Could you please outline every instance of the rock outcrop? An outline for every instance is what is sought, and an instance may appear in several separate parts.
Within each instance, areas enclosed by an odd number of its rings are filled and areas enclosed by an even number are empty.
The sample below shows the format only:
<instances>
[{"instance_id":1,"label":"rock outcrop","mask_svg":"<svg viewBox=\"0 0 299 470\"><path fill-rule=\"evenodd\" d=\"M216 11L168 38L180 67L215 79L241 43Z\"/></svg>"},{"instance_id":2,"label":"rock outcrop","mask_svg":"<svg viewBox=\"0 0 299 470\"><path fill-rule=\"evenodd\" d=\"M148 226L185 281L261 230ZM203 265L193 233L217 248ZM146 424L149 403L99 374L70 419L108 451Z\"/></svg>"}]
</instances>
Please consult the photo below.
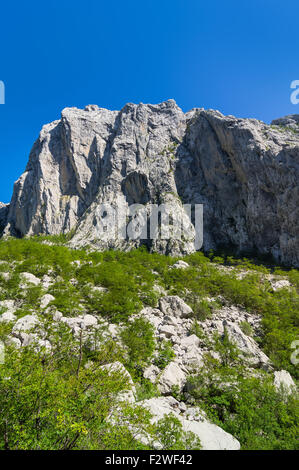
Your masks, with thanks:
<instances>
[{"instance_id":1,"label":"rock outcrop","mask_svg":"<svg viewBox=\"0 0 299 470\"><path fill-rule=\"evenodd\" d=\"M278 390L282 388L287 394L291 394L295 391L296 387L296 385L291 376L290 373L284 370L280 370L282 371L275 371L274 374L274 385Z\"/></svg>"},{"instance_id":2,"label":"rock outcrop","mask_svg":"<svg viewBox=\"0 0 299 470\"><path fill-rule=\"evenodd\" d=\"M160 398L151 398L140 403L152 413L153 417L152 422L155 423L166 415L172 415L180 421L184 431L191 431L200 439L202 450L240 450L240 445L239 441L219 427L207 420L199 409L195 408L181 408L181 404L174 397L162 397Z\"/></svg>"},{"instance_id":3,"label":"rock outcrop","mask_svg":"<svg viewBox=\"0 0 299 470\"><path fill-rule=\"evenodd\" d=\"M2 232L5 227L7 220L9 208L9 204L5 204L1 202L0 203L0 233Z\"/></svg>"},{"instance_id":4,"label":"rock outcrop","mask_svg":"<svg viewBox=\"0 0 299 470\"><path fill-rule=\"evenodd\" d=\"M5 225L4 234L19 236L39 234L58 234L72 231L71 247L90 245L98 249L111 248L127 249L146 242L140 238L133 240L117 238L105 220L106 214L99 211L100 204L109 204L126 217L127 206L134 204L169 204L175 217L179 217L187 224L189 219L182 204L203 204L204 221L203 248L207 250L223 246L233 247L240 252L257 252L271 255L280 263L299 266L298 220L299 216L299 138L298 117L291 116L276 121L270 126L253 119L240 119L211 110L195 109L185 114L172 99L159 105L128 104L120 111L112 111L89 105L83 110L68 107L62 111L61 119L44 126L31 152L26 170L15 184L10 206L0 207L0 224ZM146 239L150 249L165 253L182 254L195 250L195 227L191 225L188 239Z\"/></svg>"}]
</instances>

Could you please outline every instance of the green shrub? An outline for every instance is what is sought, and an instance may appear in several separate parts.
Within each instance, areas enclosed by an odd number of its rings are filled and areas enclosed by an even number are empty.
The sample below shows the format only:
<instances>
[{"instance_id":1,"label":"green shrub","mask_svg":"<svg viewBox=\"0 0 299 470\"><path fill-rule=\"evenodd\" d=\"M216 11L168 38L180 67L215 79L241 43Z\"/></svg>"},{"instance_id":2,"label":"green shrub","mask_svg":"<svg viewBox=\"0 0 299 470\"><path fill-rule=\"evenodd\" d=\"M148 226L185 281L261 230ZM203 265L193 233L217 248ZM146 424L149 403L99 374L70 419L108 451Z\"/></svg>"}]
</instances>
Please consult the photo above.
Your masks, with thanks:
<instances>
[{"instance_id":1,"label":"green shrub","mask_svg":"<svg viewBox=\"0 0 299 470\"><path fill-rule=\"evenodd\" d=\"M157 355L154 360L154 364L161 369L163 369L175 358L175 354L172 347L171 342L166 340L163 340L163 341L159 343L157 354Z\"/></svg>"},{"instance_id":2,"label":"green shrub","mask_svg":"<svg viewBox=\"0 0 299 470\"><path fill-rule=\"evenodd\" d=\"M242 321L241 323L240 321L240 327L244 334L248 336L253 336L253 330L250 324L246 321Z\"/></svg>"},{"instance_id":3,"label":"green shrub","mask_svg":"<svg viewBox=\"0 0 299 470\"><path fill-rule=\"evenodd\" d=\"M205 333L203 329L200 325L196 319L195 319L190 329L190 334L195 334L200 340L202 344L206 347L210 349L212 348L213 343Z\"/></svg>"},{"instance_id":4,"label":"green shrub","mask_svg":"<svg viewBox=\"0 0 299 470\"><path fill-rule=\"evenodd\" d=\"M184 432L182 426L181 422L175 416L170 414L171 415L165 415L163 419L160 420L156 426L155 433L157 440L162 443L163 448L170 450L199 450L201 447L200 439L192 432L188 433Z\"/></svg>"},{"instance_id":5,"label":"green shrub","mask_svg":"<svg viewBox=\"0 0 299 470\"><path fill-rule=\"evenodd\" d=\"M58 281L50 287L49 291L56 299L51 303L60 311L66 316L76 316L83 312L83 306L81 306L82 302L82 298L76 287L69 282L65 281Z\"/></svg>"},{"instance_id":6,"label":"green shrub","mask_svg":"<svg viewBox=\"0 0 299 470\"><path fill-rule=\"evenodd\" d=\"M235 364L239 356L239 351L236 345L230 341L227 331L226 327L224 327L224 334L221 336L217 334L214 334L214 349L220 356L222 365L224 366Z\"/></svg>"},{"instance_id":7,"label":"green shrub","mask_svg":"<svg viewBox=\"0 0 299 470\"><path fill-rule=\"evenodd\" d=\"M211 316L212 312L212 308L210 304L207 300L202 299L202 300L197 301L193 302L189 302L189 304L193 311L195 318L202 321L209 318Z\"/></svg>"},{"instance_id":8,"label":"green shrub","mask_svg":"<svg viewBox=\"0 0 299 470\"><path fill-rule=\"evenodd\" d=\"M138 381L135 386L136 390L136 401L140 401L156 397L158 397L161 395L156 384L153 384L150 380L145 378L141 376Z\"/></svg>"},{"instance_id":9,"label":"green shrub","mask_svg":"<svg viewBox=\"0 0 299 470\"><path fill-rule=\"evenodd\" d=\"M128 358L127 365L130 370L137 371L141 366L141 368L147 365L152 357L155 349L155 344L154 329L151 323L142 318L137 318L128 324L121 332L121 338L128 351Z\"/></svg>"}]
</instances>

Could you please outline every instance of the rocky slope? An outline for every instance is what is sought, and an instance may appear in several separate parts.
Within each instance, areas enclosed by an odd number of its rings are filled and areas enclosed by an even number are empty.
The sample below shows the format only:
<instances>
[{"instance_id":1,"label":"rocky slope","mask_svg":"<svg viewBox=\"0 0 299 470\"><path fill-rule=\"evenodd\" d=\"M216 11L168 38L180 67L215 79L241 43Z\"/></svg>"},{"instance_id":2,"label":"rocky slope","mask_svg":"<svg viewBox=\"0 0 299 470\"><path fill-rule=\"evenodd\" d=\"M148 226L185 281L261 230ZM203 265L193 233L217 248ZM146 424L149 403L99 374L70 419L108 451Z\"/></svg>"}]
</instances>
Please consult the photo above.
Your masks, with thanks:
<instances>
[{"instance_id":1,"label":"rocky slope","mask_svg":"<svg viewBox=\"0 0 299 470\"><path fill-rule=\"evenodd\" d=\"M9 210L1 208L1 224L5 226L4 234L20 236L38 234L58 234L72 231L71 247L91 245L101 249L110 247L127 248L138 245L140 240L118 240L109 231L103 232L103 216L97 210L100 204L107 203L124 213L129 204L168 203L176 215L187 219L182 204L203 204L204 217L203 248L207 250L227 245L241 251L255 251L273 256L278 262L295 266L299 265L298 211L299 191L298 185L299 167L299 132L297 115L275 121L269 126L254 119L240 119L211 110L196 109L184 114L172 99L159 105L128 104L120 111L112 111L89 105L83 110L68 107L62 111L61 119L44 126L32 149L26 169L15 185ZM165 253L186 253L194 251L194 228L190 228L190 240L148 240L151 249Z\"/></svg>"},{"instance_id":2,"label":"rocky slope","mask_svg":"<svg viewBox=\"0 0 299 470\"><path fill-rule=\"evenodd\" d=\"M9 353L11 346L21 353L29 348L39 352L41 360L54 355L57 337L61 328L70 332L72 339L72 361L84 351L86 355L81 365L85 371L97 365L97 356L93 354L112 344L111 351L120 351L116 361L100 362L100 368L123 375L129 388L118 396L121 401L150 410L153 424L170 413L177 418L185 431L192 431L200 440L203 449L240 449L239 435L225 429L225 423L215 422L204 410L208 403L207 397L195 398L205 387L204 381L198 384L193 380L204 379L208 371L209 390L219 393L225 389L237 394L245 378L257 378L260 383L267 379L278 391L282 387L287 396L296 396L296 386L289 372L278 367L261 348L261 341L265 334L262 314L243 305L251 297L277 298L282 304L282 296L286 297L287 311L298 299L297 291L285 274L271 274L263 270L212 263L199 254L184 258L196 264L192 265L185 261L149 254L121 253L122 260L113 253L88 253L57 246L48 240L11 240L0 244L0 338ZM196 301L191 308L190 288L208 305L208 312L196 310ZM147 325L151 325L155 348L140 363L138 357L149 346ZM231 357L229 362L230 350L223 351L219 346L226 338L238 349L238 357ZM197 291L196 284L205 279L215 279L208 287L219 286L219 291L214 291L213 296L201 286ZM123 334L132 325L129 336L136 336L134 355L129 361L130 347ZM267 440L267 419L263 418L261 426L256 432ZM234 282L233 302L224 288L229 279ZM281 320L287 332L287 341L290 342L291 320ZM139 284L128 286L127 270ZM147 435L139 435L138 439L145 444L149 442ZM183 286L180 296L173 293L175 286ZM136 330L138 319L145 321L142 325L143 330ZM195 282L194 286L186 281L189 272ZM238 413L224 401L230 411L238 419ZM123 297L128 290L132 292L127 303ZM135 305L132 293L143 301ZM241 432L243 446L249 445ZM121 302L126 306L119 317ZM152 445L159 450L161 444L157 442ZM256 286L257 291L251 291L248 286ZM270 336L280 340L276 332ZM122 289L121 296L117 297L118 289ZM127 316L130 305L132 310ZM124 272L119 276L123 266ZM194 257L198 257L198 265Z\"/></svg>"}]
</instances>

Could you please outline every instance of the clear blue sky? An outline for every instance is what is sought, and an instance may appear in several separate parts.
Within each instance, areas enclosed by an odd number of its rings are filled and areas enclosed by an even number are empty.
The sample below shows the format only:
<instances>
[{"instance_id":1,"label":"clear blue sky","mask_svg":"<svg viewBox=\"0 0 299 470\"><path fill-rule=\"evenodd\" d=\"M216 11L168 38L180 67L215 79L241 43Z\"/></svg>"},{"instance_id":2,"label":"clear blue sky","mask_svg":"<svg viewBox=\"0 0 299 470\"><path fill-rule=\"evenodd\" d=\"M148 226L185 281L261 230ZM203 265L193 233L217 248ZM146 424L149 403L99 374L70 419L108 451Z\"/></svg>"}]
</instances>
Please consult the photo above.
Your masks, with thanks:
<instances>
[{"instance_id":1,"label":"clear blue sky","mask_svg":"<svg viewBox=\"0 0 299 470\"><path fill-rule=\"evenodd\" d=\"M89 103L112 109L121 109L126 102L148 102L155 103L172 98L186 111L194 107L215 108L226 114L233 114L240 117L255 117L267 122L282 115L299 112L299 106L290 103L290 82L299 78L299 0L215 0L120 0L106 1L98 0L72 1L64 0L45 2L29 0L0 3L0 45L1 49L0 78L6 84L6 105L0 105L0 142L1 172L0 201L8 202L11 196L13 183L24 170L30 150L43 124L59 118L61 110L67 106L83 107Z\"/></svg>"}]
</instances>

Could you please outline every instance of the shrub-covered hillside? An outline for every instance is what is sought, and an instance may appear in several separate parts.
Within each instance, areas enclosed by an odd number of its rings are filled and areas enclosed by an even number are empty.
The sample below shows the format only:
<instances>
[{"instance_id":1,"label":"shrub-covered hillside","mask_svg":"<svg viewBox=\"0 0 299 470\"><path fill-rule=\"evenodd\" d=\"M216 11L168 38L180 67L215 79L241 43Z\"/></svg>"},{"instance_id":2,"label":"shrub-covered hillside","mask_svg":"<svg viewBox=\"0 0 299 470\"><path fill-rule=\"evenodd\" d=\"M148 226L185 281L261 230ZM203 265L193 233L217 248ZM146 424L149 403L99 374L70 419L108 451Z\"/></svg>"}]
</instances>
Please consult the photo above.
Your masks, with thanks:
<instances>
[{"instance_id":1,"label":"shrub-covered hillside","mask_svg":"<svg viewBox=\"0 0 299 470\"><path fill-rule=\"evenodd\" d=\"M297 270L287 270L255 264L249 260L196 253L181 259L149 253L143 248L125 253L116 251L97 252L68 249L66 237L36 237L28 239L9 239L0 241L0 339L3 345L4 357L0 369L0 449L188 449L211 448L220 442L220 448L238 448L238 440L242 449L296 449L298 433L298 400L295 383L298 378L294 342L298 340L299 274ZM208 430L216 437L207 441Z\"/></svg>"}]
</instances>

